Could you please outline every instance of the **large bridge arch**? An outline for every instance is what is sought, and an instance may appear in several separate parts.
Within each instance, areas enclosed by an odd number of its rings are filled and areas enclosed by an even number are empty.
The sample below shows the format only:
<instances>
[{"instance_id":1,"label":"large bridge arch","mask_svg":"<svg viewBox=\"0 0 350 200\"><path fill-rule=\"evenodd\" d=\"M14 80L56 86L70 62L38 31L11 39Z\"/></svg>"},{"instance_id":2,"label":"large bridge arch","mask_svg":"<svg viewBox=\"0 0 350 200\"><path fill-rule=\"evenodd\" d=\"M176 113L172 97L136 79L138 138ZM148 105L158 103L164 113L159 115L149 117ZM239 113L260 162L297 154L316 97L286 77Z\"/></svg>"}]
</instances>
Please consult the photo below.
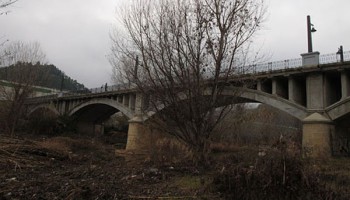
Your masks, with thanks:
<instances>
[{"instance_id":1,"label":"large bridge arch","mask_svg":"<svg viewBox=\"0 0 350 200\"><path fill-rule=\"evenodd\" d=\"M239 97L256 102L262 103L268 105L277 109L283 111L300 120L301 120L305 119L308 115L307 109L304 107L288 100L275 95L270 94L260 91L244 88L246 89L241 89L241 90L238 95ZM237 90L228 89L224 89L223 95L237 95Z\"/></svg>"},{"instance_id":2,"label":"large bridge arch","mask_svg":"<svg viewBox=\"0 0 350 200\"><path fill-rule=\"evenodd\" d=\"M350 113L350 97L347 98L332 105L326 108L326 111L331 120L335 121L345 116Z\"/></svg>"},{"instance_id":3,"label":"large bridge arch","mask_svg":"<svg viewBox=\"0 0 350 200\"><path fill-rule=\"evenodd\" d=\"M269 94L264 92L251 89L243 88L231 87L227 87L229 88L224 89L222 93L220 95L224 97L236 97L240 98L240 102L243 103L262 103L268 105L281 111L283 111L296 118L300 120L301 120L305 119L308 115L307 109L306 108L302 106L280 97L275 95ZM157 113L150 111L148 115L145 119L146 120ZM161 110L164 109L164 106L160 106ZM229 101L225 103L231 103L230 101ZM226 104L224 103L223 103L224 106ZM186 99L181 99L184 100Z\"/></svg>"},{"instance_id":4,"label":"large bridge arch","mask_svg":"<svg viewBox=\"0 0 350 200\"><path fill-rule=\"evenodd\" d=\"M109 99L100 98L98 99L93 99L91 100L78 105L69 112L69 116L72 116L82 109L89 106L101 104L99 105L106 105L112 107L121 112L125 115L130 119L134 116L134 113L128 108L119 103L115 100Z\"/></svg>"}]
</instances>

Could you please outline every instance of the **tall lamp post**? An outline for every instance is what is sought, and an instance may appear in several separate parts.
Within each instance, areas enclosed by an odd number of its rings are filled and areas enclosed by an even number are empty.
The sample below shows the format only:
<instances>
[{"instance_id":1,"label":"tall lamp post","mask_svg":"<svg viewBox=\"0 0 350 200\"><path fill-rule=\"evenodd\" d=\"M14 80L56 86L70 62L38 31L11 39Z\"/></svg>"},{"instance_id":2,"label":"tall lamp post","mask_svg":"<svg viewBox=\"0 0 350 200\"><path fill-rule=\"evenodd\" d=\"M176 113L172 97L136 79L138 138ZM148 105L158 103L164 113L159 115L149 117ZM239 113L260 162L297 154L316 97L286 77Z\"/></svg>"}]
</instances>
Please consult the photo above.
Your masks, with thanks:
<instances>
[{"instance_id":1,"label":"tall lamp post","mask_svg":"<svg viewBox=\"0 0 350 200\"><path fill-rule=\"evenodd\" d=\"M317 31L315 30L317 29L315 29L313 24L311 23L311 19L309 15L307 17L307 26L308 42L308 53L309 53L313 52L312 41L312 33Z\"/></svg>"}]
</instances>

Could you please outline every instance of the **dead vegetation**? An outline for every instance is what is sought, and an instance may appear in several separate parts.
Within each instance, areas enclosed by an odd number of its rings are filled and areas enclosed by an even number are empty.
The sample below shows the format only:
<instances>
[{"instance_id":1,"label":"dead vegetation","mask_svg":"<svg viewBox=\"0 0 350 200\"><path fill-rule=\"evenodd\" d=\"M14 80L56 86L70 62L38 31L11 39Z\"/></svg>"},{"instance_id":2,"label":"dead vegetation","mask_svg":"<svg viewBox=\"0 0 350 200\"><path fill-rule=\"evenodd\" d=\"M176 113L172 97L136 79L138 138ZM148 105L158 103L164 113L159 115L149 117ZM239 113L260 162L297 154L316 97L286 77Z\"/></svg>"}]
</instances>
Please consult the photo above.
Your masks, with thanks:
<instances>
[{"instance_id":1,"label":"dead vegetation","mask_svg":"<svg viewBox=\"0 0 350 200\"><path fill-rule=\"evenodd\" d=\"M114 175L116 171L111 169L118 168L117 158L103 148L105 147L86 139L56 138L50 138L44 139L39 137L31 138L12 138L1 135L0 156L0 175L1 183L0 196L4 199L84 199L92 197L97 198L115 198L124 195L119 191L122 191L119 181Z\"/></svg>"},{"instance_id":2,"label":"dead vegetation","mask_svg":"<svg viewBox=\"0 0 350 200\"><path fill-rule=\"evenodd\" d=\"M117 137L118 133L114 132L98 137L84 137L80 135L49 136L21 134L15 138L0 134L0 199L349 199L350 168L346 167L350 160L346 158L317 161L312 161L301 157L299 137L285 135L281 137L277 134L272 134L270 138L261 142L245 143L233 142L226 138L215 140L210 147L209 165L205 167L193 165L192 152L184 144L166 137L154 141L147 157L139 157L133 154L119 156L114 153L120 141Z\"/></svg>"},{"instance_id":3,"label":"dead vegetation","mask_svg":"<svg viewBox=\"0 0 350 200\"><path fill-rule=\"evenodd\" d=\"M185 199L199 198L204 193L198 193L198 188L202 187L199 185L193 188L191 184L186 189L182 186L178 185L178 177L185 177L192 176L201 177L196 169L190 165L155 165L151 163L149 159L140 160L137 162L126 162L124 158L119 157L114 154L115 146L108 144L97 138L71 137L46 137L34 135L24 135L16 138L7 136L0 134L0 199L158 199L170 199L174 198ZM212 198L213 194L204 194Z\"/></svg>"}]
</instances>

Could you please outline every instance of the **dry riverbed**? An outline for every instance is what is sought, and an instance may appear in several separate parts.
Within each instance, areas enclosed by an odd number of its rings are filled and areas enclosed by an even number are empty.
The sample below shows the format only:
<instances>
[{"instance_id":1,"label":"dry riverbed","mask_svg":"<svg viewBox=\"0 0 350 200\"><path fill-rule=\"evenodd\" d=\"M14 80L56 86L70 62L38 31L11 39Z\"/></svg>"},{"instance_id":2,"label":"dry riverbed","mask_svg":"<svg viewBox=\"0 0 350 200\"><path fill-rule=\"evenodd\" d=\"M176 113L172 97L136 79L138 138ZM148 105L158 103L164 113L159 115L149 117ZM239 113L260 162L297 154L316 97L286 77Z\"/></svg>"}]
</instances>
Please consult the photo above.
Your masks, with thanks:
<instances>
[{"instance_id":1,"label":"dry riverbed","mask_svg":"<svg viewBox=\"0 0 350 200\"><path fill-rule=\"evenodd\" d=\"M190 167L167 166L161 167L155 167L146 162L138 160L134 161L126 161L124 157L115 155L115 146L104 142L99 139L90 138L52 137L51 138L28 135L23 135L15 137L11 137L0 135L0 199L150 199L165 198L190 199L202 197L210 199L215 198L220 198L215 194L211 194L206 191L206 184L202 177L198 176L198 172Z\"/></svg>"}]
</instances>

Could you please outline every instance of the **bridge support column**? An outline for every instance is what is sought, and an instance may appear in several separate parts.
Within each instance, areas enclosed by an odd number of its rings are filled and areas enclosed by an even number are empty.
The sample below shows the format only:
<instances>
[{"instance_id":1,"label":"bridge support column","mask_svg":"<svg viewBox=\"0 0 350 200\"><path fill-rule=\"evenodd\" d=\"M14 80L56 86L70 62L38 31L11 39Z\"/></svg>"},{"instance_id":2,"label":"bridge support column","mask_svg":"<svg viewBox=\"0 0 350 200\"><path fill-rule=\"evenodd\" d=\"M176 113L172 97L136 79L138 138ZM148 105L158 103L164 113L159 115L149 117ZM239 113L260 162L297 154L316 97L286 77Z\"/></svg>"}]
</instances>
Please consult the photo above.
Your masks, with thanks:
<instances>
[{"instance_id":1,"label":"bridge support column","mask_svg":"<svg viewBox=\"0 0 350 200\"><path fill-rule=\"evenodd\" d=\"M131 151L138 153L143 153L147 152L151 142L150 132L148 128L144 125L142 117L136 116L138 117L135 117L129 121L128 137L127 139L126 150Z\"/></svg>"},{"instance_id":2,"label":"bridge support column","mask_svg":"<svg viewBox=\"0 0 350 200\"><path fill-rule=\"evenodd\" d=\"M325 106L324 97L324 78L322 74L320 73L316 73L308 75L306 82L306 92L307 96L306 100L307 100L306 104L308 109L319 110L323 110Z\"/></svg>"},{"instance_id":3,"label":"bridge support column","mask_svg":"<svg viewBox=\"0 0 350 200\"><path fill-rule=\"evenodd\" d=\"M62 104L60 111L59 111L61 115L64 115L66 111L66 102L64 101L60 104Z\"/></svg>"},{"instance_id":4,"label":"bridge support column","mask_svg":"<svg viewBox=\"0 0 350 200\"><path fill-rule=\"evenodd\" d=\"M257 89L258 91L262 91L262 84L260 80L257 82Z\"/></svg>"},{"instance_id":5,"label":"bridge support column","mask_svg":"<svg viewBox=\"0 0 350 200\"><path fill-rule=\"evenodd\" d=\"M341 74L341 96L342 100L348 97L349 95L350 97L350 80L349 75L346 71L342 71Z\"/></svg>"},{"instance_id":6,"label":"bridge support column","mask_svg":"<svg viewBox=\"0 0 350 200\"><path fill-rule=\"evenodd\" d=\"M288 99L293 102L306 106L306 81L301 79L297 79L293 77L289 77L288 82Z\"/></svg>"},{"instance_id":7,"label":"bridge support column","mask_svg":"<svg viewBox=\"0 0 350 200\"><path fill-rule=\"evenodd\" d=\"M303 120L303 125L302 146L302 150L304 155L314 158L324 158L332 156L331 147L331 138L334 133L335 128L333 122L329 119L322 115L318 113L314 113L309 116Z\"/></svg>"}]
</instances>

